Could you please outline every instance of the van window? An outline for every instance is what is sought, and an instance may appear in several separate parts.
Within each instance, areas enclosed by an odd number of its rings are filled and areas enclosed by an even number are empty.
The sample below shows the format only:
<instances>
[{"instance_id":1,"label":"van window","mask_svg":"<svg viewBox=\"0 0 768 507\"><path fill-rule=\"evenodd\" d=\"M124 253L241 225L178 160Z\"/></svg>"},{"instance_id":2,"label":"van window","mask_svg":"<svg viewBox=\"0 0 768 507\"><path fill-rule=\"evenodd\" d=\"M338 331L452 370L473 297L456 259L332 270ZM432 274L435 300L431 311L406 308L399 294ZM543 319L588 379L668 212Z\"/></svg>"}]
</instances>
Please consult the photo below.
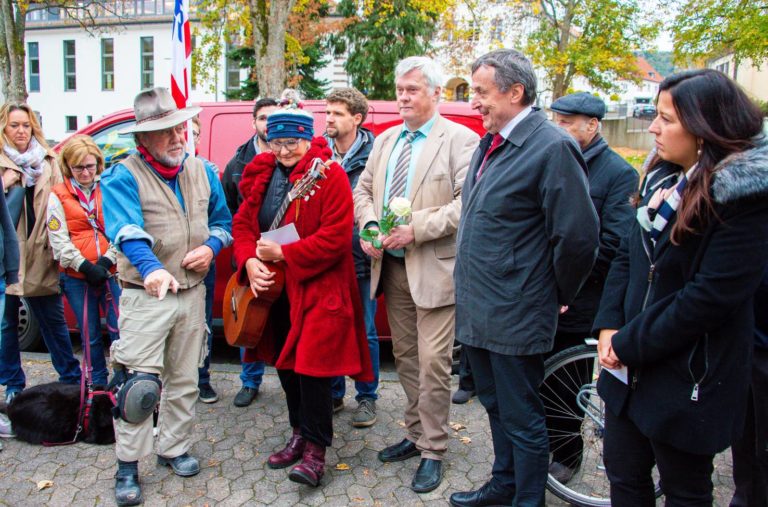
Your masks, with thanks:
<instances>
[{"instance_id":1,"label":"van window","mask_svg":"<svg viewBox=\"0 0 768 507\"><path fill-rule=\"evenodd\" d=\"M117 132L132 125L136 122L133 120L112 125L92 135L94 141L104 154L105 160L105 169L119 162L128 156L135 147L134 137L131 135L120 136Z\"/></svg>"}]
</instances>

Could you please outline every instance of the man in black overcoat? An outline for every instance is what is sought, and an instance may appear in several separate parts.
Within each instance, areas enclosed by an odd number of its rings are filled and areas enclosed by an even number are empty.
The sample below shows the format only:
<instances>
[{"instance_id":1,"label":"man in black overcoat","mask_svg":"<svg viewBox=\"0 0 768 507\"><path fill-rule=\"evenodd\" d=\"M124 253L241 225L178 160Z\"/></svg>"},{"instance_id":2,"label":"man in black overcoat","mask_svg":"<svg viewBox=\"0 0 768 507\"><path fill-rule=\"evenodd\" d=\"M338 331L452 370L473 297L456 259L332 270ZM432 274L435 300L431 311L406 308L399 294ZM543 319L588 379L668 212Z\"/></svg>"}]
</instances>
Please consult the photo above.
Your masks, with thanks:
<instances>
[{"instance_id":1,"label":"man in black overcoat","mask_svg":"<svg viewBox=\"0 0 768 507\"><path fill-rule=\"evenodd\" d=\"M530 61L517 50L496 50L477 59L472 66L473 107L481 114L487 134L473 155L462 194L462 213L457 236L457 254L454 274L456 291L456 338L465 346L475 380L478 398L488 412L495 454L491 480L478 490L452 494L450 501L454 506L504 505L543 506L549 458L544 406L538 392L544 375L544 354L551 351L560 307L570 303L590 273L598 251L598 219L589 195L586 166L577 143L565 132L547 120L546 114L533 107L536 97L536 78Z\"/></svg>"}]
</instances>

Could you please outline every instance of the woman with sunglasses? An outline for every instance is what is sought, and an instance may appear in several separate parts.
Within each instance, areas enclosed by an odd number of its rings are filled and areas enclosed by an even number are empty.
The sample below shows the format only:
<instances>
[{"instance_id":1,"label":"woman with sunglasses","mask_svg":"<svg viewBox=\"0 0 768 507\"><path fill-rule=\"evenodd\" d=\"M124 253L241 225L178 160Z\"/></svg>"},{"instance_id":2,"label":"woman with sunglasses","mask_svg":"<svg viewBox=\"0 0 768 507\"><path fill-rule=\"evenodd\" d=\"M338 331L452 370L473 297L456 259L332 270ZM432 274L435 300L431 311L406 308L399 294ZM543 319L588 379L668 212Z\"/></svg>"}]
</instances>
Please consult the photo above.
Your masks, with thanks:
<instances>
[{"instance_id":1,"label":"woman with sunglasses","mask_svg":"<svg viewBox=\"0 0 768 507\"><path fill-rule=\"evenodd\" d=\"M76 135L65 144L60 153L60 167L65 181L54 186L49 197L47 218L49 238L54 257L59 263L61 286L77 319L82 339L89 337L94 384L107 384L108 372L105 360L101 330L100 313L104 312L111 342L119 338L117 327L117 304L120 294L120 288L115 277L116 249L105 236L99 176L104 168L104 158L99 148L89 136Z\"/></svg>"},{"instance_id":2,"label":"woman with sunglasses","mask_svg":"<svg viewBox=\"0 0 768 507\"><path fill-rule=\"evenodd\" d=\"M611 504L619 506L656 506L651 470L656 463L667 506L712 506L713 457L728 447L744 426L754 332L753 298L768 260L768 143L763 135L761 111L733 81L718 71L706 69L673 74L661 83L657 103L658 114L648 130L656 137L656 153L644 182L636 219L610 268L594 328L599 334L598 355L603 368L596 387L606 406L603 458L611 485Z\"/></svg>"},{"instance_id":3,"label":"woman with sunglasses","mask_svg":"<svg viewBox=\"0 0 768 507\"><path fill-rule=\"evenodd\" d=\"M272 151L259 154L245 167L240 185L243 201L233 220L234 253L242 283L249 284L256 297L275 283L273 274L267 266L277 263L285 269L285 287L280 296L272 305L269 318L269 335L262 338L250 359L260 359L275 365L286 397L291 433L287 446L268 457L268 466L275 469L286 468L301 460L290 472L289 480L317 487L324 473L325 452L333 437L331 384L334 376L350 376L361 381L371 381L373 376L352 254L353 208L351 188L343 168L330 160L332 153L323 137L313 138L313 116L298 109L287 109L272 113L267 119L267 139ZM280 225L293 224L299 237L298 241L281 245L262 236L276 219L289 191L314 167L318 159L329 164L324 176L307 196L290 202Z\"/></svg>"},{"instance_id":4,"label":"woman with sunglasses","mask_svg":"<svg viewBox=\"0 0 768 507\"><path fill-rule=\"evenodd\" d=\"M73 354L68 328L64 316L63 302L60 292L58 271L49 246L46 228L46 209L51 188L63 180L54 154L49 150L35 112L26 104L9 102L0 107L0 168L7 199L18 203L12 214L17 222L20 256L19 283L8 287L0 344L0 384L6 385L6 402L10 402L25 386L26 379L21 365L18 336L20 297L24 297L31 312L40 327L43 339L51 355L53 365L59 375L59 381L71 384L79 384L81 373L79 363Z\"/></svg>"}]
</instances>

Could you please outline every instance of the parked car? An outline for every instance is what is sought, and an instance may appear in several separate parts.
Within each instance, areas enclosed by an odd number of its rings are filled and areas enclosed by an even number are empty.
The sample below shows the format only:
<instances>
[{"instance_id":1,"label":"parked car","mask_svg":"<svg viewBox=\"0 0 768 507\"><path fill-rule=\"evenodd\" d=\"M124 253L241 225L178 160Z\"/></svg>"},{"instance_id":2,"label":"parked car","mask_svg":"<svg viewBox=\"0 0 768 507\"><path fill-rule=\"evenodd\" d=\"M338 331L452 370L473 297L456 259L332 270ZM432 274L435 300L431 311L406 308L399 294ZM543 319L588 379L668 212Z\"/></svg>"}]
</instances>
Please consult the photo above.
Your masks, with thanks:
<instances>
[{"instance_id":1,"label":"parked car","mask_svg":"<svg viewBox=\"0 0 768 507\"><path fill-rule=\"evenodd\" d=\"M254 135L252 123L253 102L200 103L203 109L200 115L201 124L200 155L214 162L222 171L239 146ZM128 156L135 147L133 136L121 136L117 133L135 122L132 109L125 109L104 117L86 126L76 133L91 135L104 154L107 168ZM377 135L390 127L402 123L396 103L389 101L370 101L368 114L364 126ZM223 327L222 321L223 295L227 280L232 275L231 248L222 251L216 260L217 272L214 300L214 332L221 335ZM439 104L439 111L446 118L467 126L481 135L485 133L480 115L471 109L467 102L447 102ZM35 350L42 340L38 324L23 303L19 310L19 340L21 350ZM311 111L315 118L315 130L318 135L325 131L325 101L312 100L304 102L304 109ZM381 299L375 322L381 339L386 340L391 338L386 316L385 306ZM65 301L65 314L72 333L77 331L77 324L73 313ZM57 152L67 139L53 147Z\"/></svg>"},{"instance_id":2,"label":"parked car","mask_svg":"<svg viewBox=\"0 0 768 507\"><path fill-rule=\"evenodd\" d=\"M643 119L653 119L656 115L656 109L655 105L651 104L639 104L634 107L633 112L633 117Z\"/></svg>"}]
</instances>

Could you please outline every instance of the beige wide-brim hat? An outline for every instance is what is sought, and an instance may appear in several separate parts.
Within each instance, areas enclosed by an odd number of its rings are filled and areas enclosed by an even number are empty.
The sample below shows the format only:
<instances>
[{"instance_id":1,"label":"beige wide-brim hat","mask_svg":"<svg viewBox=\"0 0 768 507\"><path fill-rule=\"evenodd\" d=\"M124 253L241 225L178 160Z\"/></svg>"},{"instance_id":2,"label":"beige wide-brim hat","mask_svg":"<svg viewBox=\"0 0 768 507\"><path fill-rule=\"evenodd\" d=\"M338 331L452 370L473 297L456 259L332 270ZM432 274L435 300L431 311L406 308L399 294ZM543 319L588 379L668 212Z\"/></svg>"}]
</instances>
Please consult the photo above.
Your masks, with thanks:
<instances>
[{"instance_id":1,"label":"beige wide-brim hat","mask_svg":"<svg viewBox=\"0 0 768 507\"><path fill-rule=\"evenodd\" d=\"M201 112L202 108L196 106L178 109L169 89L158 87L156 88L142 91L136 97L134 102L135 124L119 131L120 136L140 132L148 132L162 130L176 126L192 118Z\"/></svg>"}]
</instances>

